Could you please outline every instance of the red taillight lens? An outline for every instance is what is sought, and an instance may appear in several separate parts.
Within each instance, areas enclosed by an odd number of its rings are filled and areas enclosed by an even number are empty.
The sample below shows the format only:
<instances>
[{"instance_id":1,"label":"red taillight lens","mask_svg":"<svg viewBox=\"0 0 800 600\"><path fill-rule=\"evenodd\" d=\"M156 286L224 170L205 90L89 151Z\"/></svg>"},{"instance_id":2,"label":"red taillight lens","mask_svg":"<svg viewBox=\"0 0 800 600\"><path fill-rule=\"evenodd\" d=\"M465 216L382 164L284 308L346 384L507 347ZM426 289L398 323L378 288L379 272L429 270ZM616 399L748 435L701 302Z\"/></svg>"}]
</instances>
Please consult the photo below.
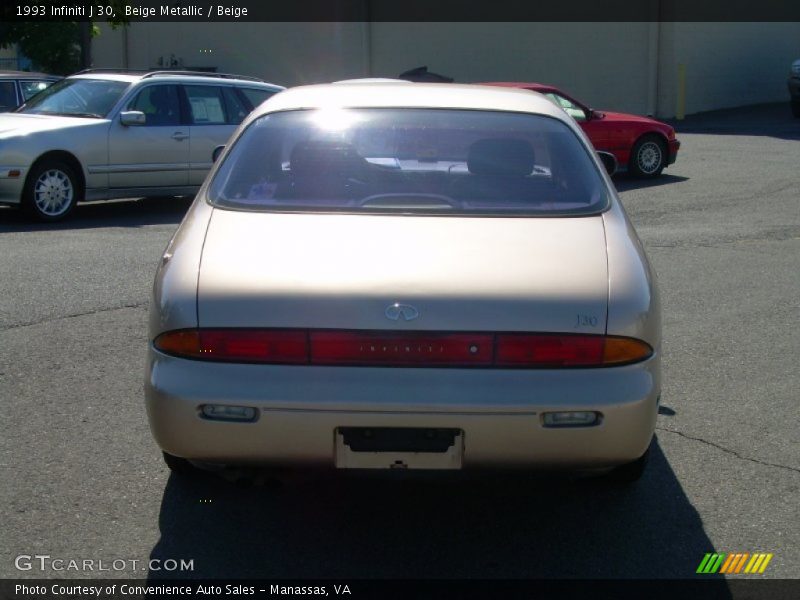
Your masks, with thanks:
<instances>
[{"instance_id":1,"label":"red taillight lens","mask_svg":"<svg viewBox=\"0 0 800 600\"><path fill-rule=\"evenodd\" d=\"M491 365L493 354L493 336L489 334L443 334L419 332L411 334L407 333L338 332L320 331L310 333L311 345L311 363L316 364L406 365L435 365L462 366Z\"/></svg>"},{"instance_id":2,"label":"red taillight lens","mask_svg":"<svg viewBox=\"0 0 800 600\"><path fill-rule=\"evenodd\" d=\"M577 367L604 366L635 362L649 357L652 353L652 348L647 344L639 340L610 336L590 335L532 334L498 334L497 339L497 351L495 364L499 366L522 367Z\"/></svg>"},{"instance_id":3,"label":"red taillight lens","mask_svg":"<svg viewBox=\"0 0 800 600\"><path fill-rule=\"evenodd\" d=\"M633 363L649 358L654 351L647 343L633 338L595 335L506 333L499 334L487 333L413 332L242 329L199 329L166 332L155 339L154 347L168 354L201 360L277 364L347 365L356 366L431 366L521 368L601 367Z\"/></svg>"},{"instance_id":4,"label":"red taillight lens","mask_svg":"<svg viewBox=\"0 0 800 600\"><path fill-rule=\"evenodd\" d=\"M497 365L518 366L532 365L541 366L578 366L602 364L604 341L602 336L533 335L525 334L503 334L497 336Z\"/></svg>"},{"instance_id":5,"label":"red taillight lens","mask_svg":"<svg viewBox=\"0 0 800 600\"><path fill-rule=\"evenodd\" d=\"M213 361L231 361L288 364L304 364L308 362L307 332L300 330L257 330L235 329L201 329L168 332L161 335L153 342L156 348L170 354Z\"/></svg>"}]
</instances>

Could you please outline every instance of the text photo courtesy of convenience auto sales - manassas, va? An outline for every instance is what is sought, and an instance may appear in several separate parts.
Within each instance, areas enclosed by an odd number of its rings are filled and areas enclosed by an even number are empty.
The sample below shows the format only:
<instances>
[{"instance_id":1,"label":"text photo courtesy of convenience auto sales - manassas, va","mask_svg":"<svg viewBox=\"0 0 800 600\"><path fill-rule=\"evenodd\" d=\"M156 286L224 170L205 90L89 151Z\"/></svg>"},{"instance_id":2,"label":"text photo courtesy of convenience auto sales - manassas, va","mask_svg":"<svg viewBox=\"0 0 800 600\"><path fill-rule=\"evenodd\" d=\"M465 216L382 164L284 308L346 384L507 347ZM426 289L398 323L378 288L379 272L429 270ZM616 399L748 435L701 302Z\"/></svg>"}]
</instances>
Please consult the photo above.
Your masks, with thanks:
<instances>
[{"instance_id":1,"label":"text photo courtesy of convenience auto sales - manassas, va","mask_svg":"<svg viewBox=\"0 0 800 600\"><path fill-rule=\"evenodd\" d=\"M0 584L3 598L73 598L337 596L359 598L797 598L800 594L800 437L798 430L800 271L800 4L659 0L548 6L513 3L387 3L376 0L304 0L298 3L32 2L15 0L0 7L0 392L3 403Z\"/></svg>"}]
</instances>

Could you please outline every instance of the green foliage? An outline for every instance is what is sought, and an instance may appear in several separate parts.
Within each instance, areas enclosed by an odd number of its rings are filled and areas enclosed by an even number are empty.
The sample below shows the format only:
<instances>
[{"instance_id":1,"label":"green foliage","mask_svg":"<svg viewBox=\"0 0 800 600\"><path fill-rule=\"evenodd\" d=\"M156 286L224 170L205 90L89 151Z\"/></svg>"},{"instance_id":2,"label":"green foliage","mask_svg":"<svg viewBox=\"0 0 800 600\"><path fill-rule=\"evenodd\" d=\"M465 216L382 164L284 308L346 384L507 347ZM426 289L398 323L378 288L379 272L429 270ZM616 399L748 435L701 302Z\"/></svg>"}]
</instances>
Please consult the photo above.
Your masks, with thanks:
<instances>
[{"instance_id":1,"label":"green foliage","mask_svg":"<svg viewBox=\"0 0 800 600\"><path fill-rule=\"evenodd\" d=\"M65 75L76 71L80 66L79 26L77 22L13 22L0 24L0 47L5 48L17 43L20 52L31 59L37 69L56 74Z\"/></svg>"},{"instance_id":2,"label":"green foliage","mask_svg":"<svg viewBox=\"0 0 800 600\"><path fill-rule=\"evenodd\" d=\"M15 21L6 23L0 22L0 48L7 48L17 43L20 53L31 59L35 68L52 74L67 75L76 71L82 67L81 43L90 44L90 39L100 34L100 28L93 22L89 22L88 35L81 35L85 31L86 21L82 32L82 23L74 21L53 22L43 21ZM102 4L114 6L116 18L107 20L112 29L128 25L129 20L123 16L125 2L121 0L110 0Z\"/></svg>"}]
</instances>

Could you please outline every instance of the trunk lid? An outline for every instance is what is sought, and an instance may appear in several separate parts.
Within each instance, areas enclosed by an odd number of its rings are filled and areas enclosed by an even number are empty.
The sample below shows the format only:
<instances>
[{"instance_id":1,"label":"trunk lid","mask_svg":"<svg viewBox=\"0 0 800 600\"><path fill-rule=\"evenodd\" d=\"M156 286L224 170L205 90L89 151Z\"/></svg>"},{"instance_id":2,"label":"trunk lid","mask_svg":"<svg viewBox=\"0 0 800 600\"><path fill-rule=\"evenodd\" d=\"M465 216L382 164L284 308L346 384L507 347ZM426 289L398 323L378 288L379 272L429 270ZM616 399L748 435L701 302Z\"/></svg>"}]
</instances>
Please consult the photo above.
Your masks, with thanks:
<instances>
[{"instance_id":1,"label":"trunk lid","mask_svg":"<svg viewBox=\"0 0 800 600\"><path fill-rule=\"evenodd\" d=\"M200 327L266 327L344 329L455 331L517 331L605 333L608 289L605 234L601 216L573 218L505 218L254 213L214 209L202 254L198 285L198 318ZM414 308L391 311L395 302Z\"/></svg>"}]
</instances>

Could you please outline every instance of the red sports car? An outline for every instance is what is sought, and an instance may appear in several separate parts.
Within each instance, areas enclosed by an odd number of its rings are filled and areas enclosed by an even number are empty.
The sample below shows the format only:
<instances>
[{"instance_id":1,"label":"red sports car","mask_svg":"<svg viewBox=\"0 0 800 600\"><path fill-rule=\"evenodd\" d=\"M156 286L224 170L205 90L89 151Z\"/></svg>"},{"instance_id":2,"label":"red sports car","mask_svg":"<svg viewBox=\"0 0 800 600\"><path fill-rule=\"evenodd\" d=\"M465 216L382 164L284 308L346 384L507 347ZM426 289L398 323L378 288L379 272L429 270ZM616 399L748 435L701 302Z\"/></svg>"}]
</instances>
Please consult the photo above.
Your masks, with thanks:
<instances>
[{"instance_id":1,"label":"red sports car","mask_svg":"<svg viewBox=\"0 0 800 600\"><path fill-rule=\"evenodd\" d=\"M607 151L616 157L620 170L627 170L636 176L645 177L659 176L665 167L675 162L680 143L676 138L674 129L667 124L645 117L629 114L593 110L557 88L549 85L534 83L506 82L493 82L482 85L516 87L531 90L545 95L561 107L580 124L597 151Z\"/></svg>"}]
</instances>

